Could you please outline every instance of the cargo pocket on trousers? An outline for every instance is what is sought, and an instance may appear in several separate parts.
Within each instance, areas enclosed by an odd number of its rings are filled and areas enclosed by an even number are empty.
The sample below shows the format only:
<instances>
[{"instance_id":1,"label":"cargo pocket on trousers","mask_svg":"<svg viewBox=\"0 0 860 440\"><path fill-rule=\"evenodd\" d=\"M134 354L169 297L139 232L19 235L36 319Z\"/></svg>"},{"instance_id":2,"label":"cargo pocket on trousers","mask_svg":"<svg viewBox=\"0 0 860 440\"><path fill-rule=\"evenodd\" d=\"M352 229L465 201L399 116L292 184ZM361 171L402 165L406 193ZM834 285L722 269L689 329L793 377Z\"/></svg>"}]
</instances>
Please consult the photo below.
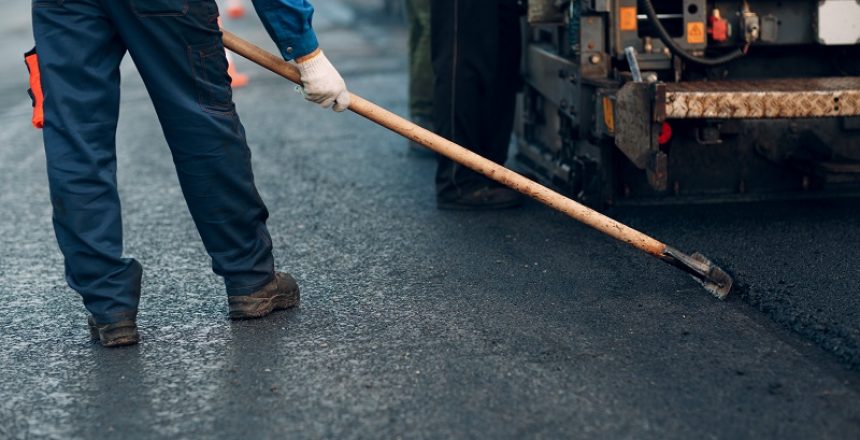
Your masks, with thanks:
<instances>
[{"instance_id":1,"label":"cargo pocket on trousers","mask_svg":"<svg viewBox=\"0 0 860 440\"><path fill-rule=\"evenodd\" d=\"M167 16L184 16L189 10L188 0L129 0L132 8L137 16L144 17Z\"/></svg>"},{"instance_id":2,"label":"cargo pocket on trousers","mask_svg":"<svg viewBox=\"0 0 860 440\"><path fill-rule=\"evenodd\" d=\"M196 85L198 100L203 110L212 113L229 113L233 111L232 93L229 76L227 72L228 65L223 45L219 42L198 46L189 46L189 54Z\"/></svg>"}]
</instances>

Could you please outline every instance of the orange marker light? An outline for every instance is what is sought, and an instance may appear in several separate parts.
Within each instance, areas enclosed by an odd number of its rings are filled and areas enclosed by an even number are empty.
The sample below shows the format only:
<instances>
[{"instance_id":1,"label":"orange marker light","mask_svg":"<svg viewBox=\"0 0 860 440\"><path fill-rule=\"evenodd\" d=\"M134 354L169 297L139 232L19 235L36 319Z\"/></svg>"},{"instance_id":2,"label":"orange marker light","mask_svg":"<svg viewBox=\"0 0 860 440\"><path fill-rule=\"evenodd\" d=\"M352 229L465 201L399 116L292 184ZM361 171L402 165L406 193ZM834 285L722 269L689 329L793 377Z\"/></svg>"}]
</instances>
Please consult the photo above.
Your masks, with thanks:
<instances>
[{"instance_id":1,"label":"orange marker light","mask_svg":"<svg viewBox=\"0 0 860 440\"><path fill-rule=\"evenodd\" d=\"M663 122L660 132L658 136L658 141L659 145L664 145L668 143L671 139L673 134L671 126L667 122Z\"/></svg>"}]
</instances>

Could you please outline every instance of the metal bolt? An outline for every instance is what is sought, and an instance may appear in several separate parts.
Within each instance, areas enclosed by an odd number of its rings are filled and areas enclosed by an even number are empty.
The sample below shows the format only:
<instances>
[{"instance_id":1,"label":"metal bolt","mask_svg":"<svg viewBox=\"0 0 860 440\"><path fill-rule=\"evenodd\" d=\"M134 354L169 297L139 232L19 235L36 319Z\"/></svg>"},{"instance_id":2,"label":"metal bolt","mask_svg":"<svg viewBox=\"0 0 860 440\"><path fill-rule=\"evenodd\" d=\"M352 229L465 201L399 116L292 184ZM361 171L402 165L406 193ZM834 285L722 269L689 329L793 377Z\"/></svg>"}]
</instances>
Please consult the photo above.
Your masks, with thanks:
<instances>
[{"instance_id":1,"label":"metal bolt","mask_svg":"<svg viewBox=\"0 0 860 440\"><path fill-rule=\"evenodd\" d=\"M653 50L653 46L652 39L649 37L644 37L643 49L645 53L651 53Z\"/></svg>"}]
</instances>

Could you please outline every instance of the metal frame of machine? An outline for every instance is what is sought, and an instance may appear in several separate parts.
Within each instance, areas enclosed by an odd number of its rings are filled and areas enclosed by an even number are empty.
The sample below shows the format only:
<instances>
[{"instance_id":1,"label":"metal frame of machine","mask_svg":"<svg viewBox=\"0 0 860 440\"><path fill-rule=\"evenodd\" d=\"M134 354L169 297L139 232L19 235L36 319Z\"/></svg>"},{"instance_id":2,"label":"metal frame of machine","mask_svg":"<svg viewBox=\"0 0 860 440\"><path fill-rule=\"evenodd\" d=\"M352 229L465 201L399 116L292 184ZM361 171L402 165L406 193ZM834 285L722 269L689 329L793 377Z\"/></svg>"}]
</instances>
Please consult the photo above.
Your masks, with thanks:
<instances>
[{"instance_id":1,"label":"metal frame of machine","mask_svg":"<svg viewBox=\"0 0 860 440\"><path fill-rule=\"evenodd\" d=\"M638 202L706 201L749 198L854 194L860 187L860 3L856 0L734 0L530 0L523 66L526 83L517 124L518 160L544 179L591 204Z\"/></svg>"}]
</instances>

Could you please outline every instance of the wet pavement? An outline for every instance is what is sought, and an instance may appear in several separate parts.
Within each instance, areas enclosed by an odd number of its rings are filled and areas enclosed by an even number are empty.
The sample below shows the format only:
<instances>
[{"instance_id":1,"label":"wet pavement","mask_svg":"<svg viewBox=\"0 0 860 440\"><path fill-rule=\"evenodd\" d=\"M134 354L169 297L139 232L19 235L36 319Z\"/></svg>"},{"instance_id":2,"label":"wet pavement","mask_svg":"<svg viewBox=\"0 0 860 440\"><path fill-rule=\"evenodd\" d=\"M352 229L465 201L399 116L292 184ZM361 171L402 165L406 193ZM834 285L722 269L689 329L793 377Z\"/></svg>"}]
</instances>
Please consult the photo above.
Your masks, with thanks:
<instances>
[{"instance_id":1,"label":"wet pavement","mask_svg":"<svg viewBox=\"0 0 860 440\"><path fill-rule=\"evenodd\" d=\"M221 281L214 275L184 203L152 106L132 65L124 65L123 104L118 139L120 189L123 201L127 253L146 267L140 317L143 344L111 351L89 343L81 301L63 282L61 258L53 239L40 134L29 127L28 99L9 82L0 82L3 123L0 133L0 415L0 438L443 438L447 437L738 438L853 438L860 430L859 201L835 201L615 209L610 214L686 250L699 250L733 270L744 287L725 304L714 299L685 276L532 202L521 209L497 214L436 211L431 186L435 162L409 153L403 140L352 114L335 115L305 104L289 83L243 61L239 63L252 82L234 96L251 144L259 190L272 211L270 223L278 265L295 274L303 289L302 307L257 321L229 322ZM357 93L405 115L405 31L381 25L335 1L318 1L317 24L323 46ZM253 17L227 27L268 48L274 48ZM0 60L4 80L24 73L19 58ZM0 20L19 20L28 8L0 0L11 12ZM3 27L0 34L26 46L20 32Z\"/></svg>"}]
</instances>

